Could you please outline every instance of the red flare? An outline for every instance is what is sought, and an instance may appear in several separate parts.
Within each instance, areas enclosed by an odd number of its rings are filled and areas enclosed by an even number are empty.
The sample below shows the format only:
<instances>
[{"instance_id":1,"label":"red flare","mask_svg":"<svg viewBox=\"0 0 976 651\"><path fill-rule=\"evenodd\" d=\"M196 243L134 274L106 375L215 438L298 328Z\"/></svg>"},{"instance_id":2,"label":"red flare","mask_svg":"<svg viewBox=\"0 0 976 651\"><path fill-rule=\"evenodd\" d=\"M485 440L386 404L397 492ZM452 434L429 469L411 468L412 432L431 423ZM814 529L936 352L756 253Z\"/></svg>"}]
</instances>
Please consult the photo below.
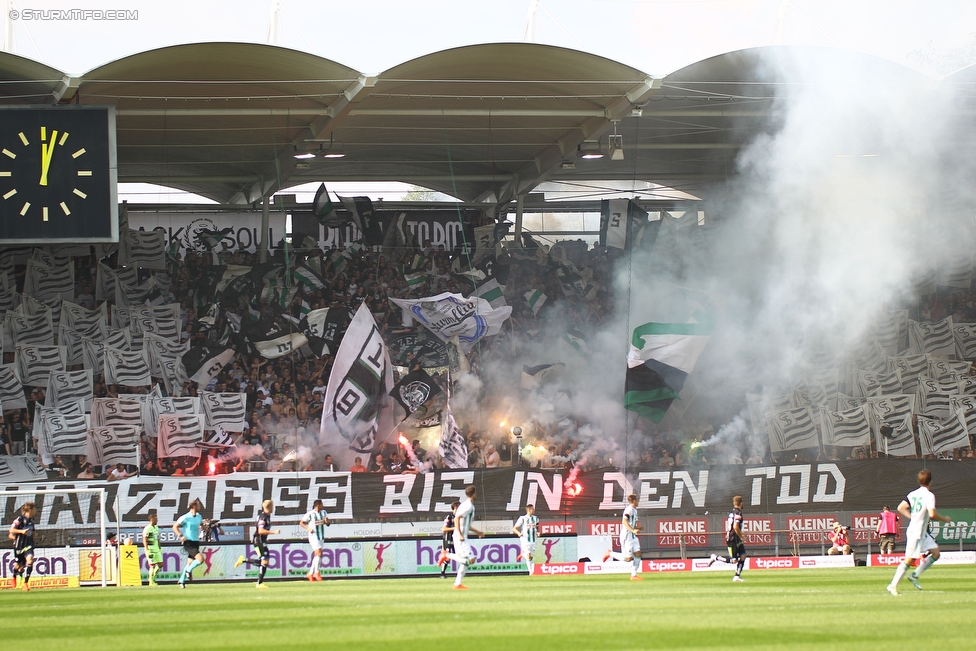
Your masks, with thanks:
<instances>
[{"instance_id":1,"label":"red flare","mask_svg":"<svg viewBox=\"0 0 976 651\"><path fill-rule=\"evenodd\" d=\"M578 483L573 482L567 484L566 491L568 496L572 497L576 497L582 493L583 489L582 485Z\"/></svg>"},{"instance_id":2,"label":"red flare","mask_svg":"<svg viewBox=\"0 0 976 651\"><path fill-rule=\"evenodd\" d=\"M216 470L216 463L212 461L211 460L208 464L209 470L209 474L211 475L215 474Z\"/></svg>"},{"instance_id":3,"label":"red flare","mask_svg":"<svg viewBox=\"0 0 976 651\"><path fill-rule=\"evenodd\" d=\"M400 444L404 446L408 446L409 442L409 440L401 433L398 440L399 440Z\"/></svg>"}]
</instances>

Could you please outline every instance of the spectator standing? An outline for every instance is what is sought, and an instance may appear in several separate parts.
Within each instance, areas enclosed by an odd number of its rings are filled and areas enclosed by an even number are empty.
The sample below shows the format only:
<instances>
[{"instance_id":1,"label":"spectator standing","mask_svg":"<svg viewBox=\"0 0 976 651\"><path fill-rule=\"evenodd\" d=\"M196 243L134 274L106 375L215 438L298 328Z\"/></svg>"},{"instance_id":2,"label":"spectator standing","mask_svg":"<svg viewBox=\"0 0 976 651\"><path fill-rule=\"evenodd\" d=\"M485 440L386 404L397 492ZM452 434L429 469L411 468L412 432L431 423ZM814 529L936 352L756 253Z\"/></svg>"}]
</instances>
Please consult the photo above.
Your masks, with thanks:
<instances>
[{"instance_id":1,"label":"spectator standing","mask_svg":"<svg viewBox=\"0 0 976 651\"><path fill-rule=\"evenodd\" d=\"M880 514L876 530L880 540L879 545L882 554L890 554L894 553L895 542L898 532L898 518L897 514L891 511L888 505L885 505Z\"/></svg>"},{"instance_id":2,"label":"spectator standing","mask_svg":"<svg viewBox=\"0 0 976 651\"><path fill-rule=\"evenodd\" d=\"M362 464L362 457L356 457L354 461L354 465L350 468L350 472L357 473L366 473L367 469L365 465Z\"/></svg>"}]
</instances>

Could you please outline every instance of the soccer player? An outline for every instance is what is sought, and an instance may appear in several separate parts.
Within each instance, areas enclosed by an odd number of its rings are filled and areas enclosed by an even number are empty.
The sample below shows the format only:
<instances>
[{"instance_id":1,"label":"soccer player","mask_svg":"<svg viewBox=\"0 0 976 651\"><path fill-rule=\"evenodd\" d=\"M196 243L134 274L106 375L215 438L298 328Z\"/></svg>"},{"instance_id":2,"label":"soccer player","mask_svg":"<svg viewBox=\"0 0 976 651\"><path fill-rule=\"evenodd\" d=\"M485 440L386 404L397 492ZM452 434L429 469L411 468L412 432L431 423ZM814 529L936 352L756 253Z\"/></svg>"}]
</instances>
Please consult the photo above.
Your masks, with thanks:
<instances>
[{"instance_id":1,"label":"soccer player","mask_svg":"<svg viewBox=\"0 0 976 651\"><path fill-rule=\"evenodd\" d=\"M267 585L263 583L270 557L270 552L267 539L269 535L280 535L280 529L271 529L271 516L273 512L274 504L272 500L265 500L262 504L262 509L257 518L252 542L258 553L258 557L253 559L240 556L233 566L237 569L241 564L255 565L259 566L259 573L256 588L267 589Z\"/></svg>"},{"instance_id":2,"label":"soccer player","mask_svg":"<svg viewBox=\"0 0 976 651\"><path fill-rule=\"evenodd\" d=\"M27 502L20 508L20 515L14 519L8 533L8 538L14 542L15 563L13 569L15 584L20 580L23 591L30 591L29 582L33 567L33 558L35 526L32 519L37 511L34 502Z\"/></svg>"},{"instance_id":3,"label":"soccer player","mask_svg":"<svg viewBox=\"0 0 976 651\"><path fill-rule=\"evenodd\" d=\"M482 536L482 532L475 529L471 526L474 519L475 511L474 503L476 498L476 488L472 485L465 488L466 500L459 505L455 513L453 541L456 552L452 553L442 552L437 564L444 566L448 560L454 560L458 565L457 574L453 589L458 590L468 590L463 584L463 579L471 563L476 559L469 542L471 533Z\"/></svg>"},{"instance_id":4,"label":"soccer player","mask_svg":"<svg viewBox=\"0 0 976 651\"><path fill-rule=\"evenodd\" d=\"M202 508L202 503L196 498L190 503L188 512L180 517L173 525L173 530L180 539L188 556L188 563L182 572L179 581L180 588L185 589L187 580L191 575L193 570L204 563L204 558L200 550L199 539L201 526L203 518L199 512Z\"/></svg>"},{"instance_id":5,"label":"soccer player","mask_svg":"<svg viewBox=\"0 0 976 651\"><path fill-rule=\"evenodd\" d=\"M743 541L741 528L743 517L741 509L744 499L740 496L734 496L733 501L733 508L727 516L726 525L726 540L728 552L728 556L712 554L709 560L709 566L718 561L729 564L736 563L736 568L735 574L732 578L733 582L743 582L741 575L746 561L747 555Z\"/></svg>"},{"instance_id":6,"label":"soccer player","mask_svg":"<svg viewBox=\"0 0 976 651\"><path fill-rule=\"evenodd\" d=\"M306 576L309 581L322 581L320 570L322 551L322 544L325 534L325 527L331 524L327 513L324 509L322 500L314 500L312 509L303 516L299 523L308 533L308 542L314 552L310 570Z\"/></svg>"},{"instance_id":7,"label":"soccer player","mask_svg":"<svg viewBox=\"0 0 976 651\"><path fill-rule=\"evenodd\" d=\"M911 492L902 500L897 509L900 514L909 519L909 524L906 531L906 548L904 560L899 564L891 582L886 588L889 593L895 596L900 594L896 587L914 561L924 556L924 560L914 572L909 575L909 579L918 591L922 589L917 578L938 559L940 554L938 546L929 529L930 520L952 522L951 518L943 516L936 511L934 494L929 490L932 475L930 470L922 469L917 476L919 488Z\"/></svg>"},{"instance_id":8,"label":"soccer player","mask_svg":"<svg viewBox=\"0 0 976 651\"><path fill-rule=\"evenodd\" d=\"M631 581L637 581L643 580L638 574L641 564L641 549L638 535L642 528L639 521L639 514L637 510L638 498L637 494L632 494L627 497L628 505L623 512L620 537L621 553L616 553L609 549L603 560L605 562L611 559L632 562Z\"/></svg>"},{"instance_id":9,"label":"soccer player","mask_svg":"<svg viewBox=\"0 0 976 651\"><path fill-rule=\"evenodd\" d=\"M529 575L532 575L534 570L534 554L536 547L538 530L539 518L534 515L535 510L534 505L530 504L525 507L525 514L519 517L512 528L512 532L516 534L520 539L521 553L517 556L517 560L525 560Z\"/></svg>"},{"instance_id":10,"label":"soccer player","mask_svg":"<svg viewBox=\"0 0 976 651\"><path fill-rule=\"evenodd\" d=\"M460 505L460 502L456 501L451 504L451 512L444 518L442 529L442 555L447 554L454 553L455 549L453 541L453 533L455 529L455 514L457 509ZM441 577L445 578L448 567L446 562L441 565Z\"/></svg>"},{"instance_id":11,"label":"soccer player","mask_svg":"<svg viewBox=\"0 0 976 651\"><path fill-rule=\"evenodd\" d=\"M157 586L156 577L162 567L163 559L161 550L159 544L159 540L158 518L156 512L151 512L148 517L149 522L143 529L143 539L144 551L149 569L149 586Z\"/></svg>"}]
</instances>

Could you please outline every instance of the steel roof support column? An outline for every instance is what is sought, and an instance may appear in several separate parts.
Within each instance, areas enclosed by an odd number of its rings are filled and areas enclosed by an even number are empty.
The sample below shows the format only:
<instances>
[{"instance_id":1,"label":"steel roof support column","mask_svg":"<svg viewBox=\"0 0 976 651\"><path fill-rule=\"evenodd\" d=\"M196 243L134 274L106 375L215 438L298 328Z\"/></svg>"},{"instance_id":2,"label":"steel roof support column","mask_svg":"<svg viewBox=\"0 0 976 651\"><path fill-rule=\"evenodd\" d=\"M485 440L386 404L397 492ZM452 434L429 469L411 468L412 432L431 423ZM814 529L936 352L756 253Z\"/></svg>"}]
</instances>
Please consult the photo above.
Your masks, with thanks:
<instances>
[{"instance_id":1,"label":"steel roof support column","mask_svg":"<svg viewBox=\"0 0 976 651\"><path fill-rule=\"evenodd\" d=\"M267 261L269 244L269 238L270 218L269 213L270 195L265 195L262 200L261 233L259 247L260 255L259 259L262 264Z\"/></svg>"}]
</instances>

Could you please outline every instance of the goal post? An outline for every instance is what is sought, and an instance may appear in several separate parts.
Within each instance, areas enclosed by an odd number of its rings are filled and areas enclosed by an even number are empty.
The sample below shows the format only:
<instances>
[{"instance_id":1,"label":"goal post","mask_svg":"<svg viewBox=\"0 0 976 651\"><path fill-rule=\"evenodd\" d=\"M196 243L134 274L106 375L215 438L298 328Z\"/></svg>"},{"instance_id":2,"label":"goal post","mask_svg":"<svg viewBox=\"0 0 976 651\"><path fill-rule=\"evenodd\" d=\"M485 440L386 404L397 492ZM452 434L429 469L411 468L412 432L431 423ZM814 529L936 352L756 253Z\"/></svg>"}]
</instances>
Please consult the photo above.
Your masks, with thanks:
<instances>
[{"instance_id":1,"label":"goal post","mask_svg":"<svg viewBox=\"0 0 976 651\"><path fill-rule=\"evenodd\" d=\"M99 544L101 555L101 587L107 587L107 566L108 560L106 540L106 488L75 488L77 489L40 487L36 489L5 491L0 488L0 497L10 497L23 496L29 498L36 498L42 495L91 495L98 500L99 536ZM16 508L19 512L20 505L32 499L25 499L17 504Z\"/></svg>"}]
</instances>

